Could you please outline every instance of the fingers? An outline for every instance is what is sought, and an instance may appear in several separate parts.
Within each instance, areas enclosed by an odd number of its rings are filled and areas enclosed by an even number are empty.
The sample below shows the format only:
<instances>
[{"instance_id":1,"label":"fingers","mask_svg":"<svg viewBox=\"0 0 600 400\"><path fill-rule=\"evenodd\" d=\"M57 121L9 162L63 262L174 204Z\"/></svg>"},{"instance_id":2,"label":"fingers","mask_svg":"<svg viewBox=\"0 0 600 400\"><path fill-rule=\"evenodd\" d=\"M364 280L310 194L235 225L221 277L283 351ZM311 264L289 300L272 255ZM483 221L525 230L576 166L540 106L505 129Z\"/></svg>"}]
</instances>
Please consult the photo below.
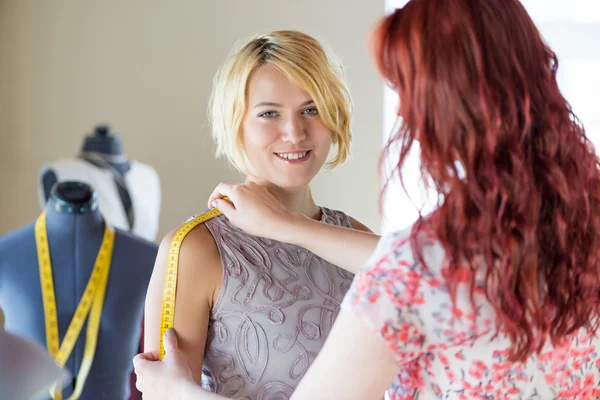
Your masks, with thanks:
<instances>
[{"instance_id":1,"label":"fingers","mask_svg":"<svg viewBox=\"0 0 600 400\"><path fill-rule=\"evenodd\" d=\"M134 371L136 375L136 387L140 392L144 392L146 388L145 386L145 382L141 375L142 372L150 361L147 358L146 353L142 354L139 354L134 357L133 362L134 367Z\"/></svg>"},{"instance_id":2,"label":"fingers","mask_svg":"<svg viewBox=\"0 0 600 400\"><path fill-rule=\"evenodd\" d=\"M150 378L152 375L153 365L160 363L158 350L149 352L138 354L133 358L134 371L136 375L136 388L145 395L141 398L146 399L153 399L156 397L144 392L151 390L152 382Z\"/></svg>"},{"instance_id":3,"label":"fingers","mask_svg":"<svg viewBox=\"0 0 600 400\"><path fill-rule=\"evenodd\" d=\"M214 208L213 202L216 200L224 198L222 197L227 197L232 198L233 190L234 185L224 182L219 183L210 196L208 202L208 208Z\"/></svg>"},{"instance_id":4,"label":"fingers","mask_svg":"<svg viewBox=\"0 0 600 400\"><path fill-rule=\"evenodd\" d=\"M236 207L237 203L250 204L249 201L257 201L266 202L271 201L275 198L269 192L267 188L253 182L249 182L241 184L231 184L223 182L217 186L209 197L208 208L218 208L228 219L232 220L235 216Z\"/></svg>"},{"instance_id":5,"label":"fingers","mask_svg":"<svg viewBox=\"0 0 600 400\"><path fill-rule=\"evenodd\" d=\"M137 378L136 376L136 386L137 390L143 393L146 389L146 387L143 380L138 376ZM145 395L143 395L142 399L146 399Z\"/></svg>"},{"instance_id":6,"label":"fingers","mask_svg":"<svg viewBox=\"0 0 600 400\"><path fill-rule=\"evenodd\" d=\"M231 221L234 217L236 209L234 205L230 202L226 200L222 199L217 199L213 201L212 206L217 209Z\"/></svg>"},{"instance_id":7,"label":"fingers","mask_svg":"<svg viewBox=\"0 0 600 400\"><path fill-rule=\"evenodd\" d=\"M149 361L149 362L154 361L158 361L159 359L158 352L156 351L152 351L154 352L149 352L137 354L133 359L134 368L136 365L136 363L141 364L142 362Z\"/></svg>"},{"instance_id":8,"label":"fingers","mask_svg":"<svg viewBox=\"0 0 600 400\"><path fill-rule=\"evenodd\" d=\"M173 351L178 349L178 342L177 337L173 328L169 328L165 333L163 341L164 345L165 351L167 354L172 352Z\"/></svg>"}]
</instances>

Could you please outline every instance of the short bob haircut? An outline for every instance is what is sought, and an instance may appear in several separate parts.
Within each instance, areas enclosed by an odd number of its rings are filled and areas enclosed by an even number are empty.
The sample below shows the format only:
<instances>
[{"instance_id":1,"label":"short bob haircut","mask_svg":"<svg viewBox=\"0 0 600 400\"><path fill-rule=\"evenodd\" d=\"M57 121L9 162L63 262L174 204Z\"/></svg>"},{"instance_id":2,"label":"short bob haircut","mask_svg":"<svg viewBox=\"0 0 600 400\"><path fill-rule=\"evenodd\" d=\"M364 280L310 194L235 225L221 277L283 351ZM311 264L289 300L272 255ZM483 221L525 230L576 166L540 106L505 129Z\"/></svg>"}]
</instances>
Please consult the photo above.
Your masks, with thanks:
<instances>
[{"instance_id":1,"label":"short bob haircut","mask_svg":"<svg viewBox=\"0 0 600 400\"><path fill-rule=\"evenodd\" d=\"M294 83L307 92L315 103L322 122L332 132L332 143L337 146L337 154L325 165L330 170L342 164L350 154L351 130L352 100L348 89L343 81L343 67L334 55L326 51L322 45L313 37L298 31L284 30L255 36L236 45L215 76L209 106L209 117L216 146L216 157L225 156L233 166L243 173L250 174L250 169L245 154L242 130L242 125L247 109L247 88L250 77L255 70L264 65L271 65L283 73Z\"/></svg>"}]
</instances>

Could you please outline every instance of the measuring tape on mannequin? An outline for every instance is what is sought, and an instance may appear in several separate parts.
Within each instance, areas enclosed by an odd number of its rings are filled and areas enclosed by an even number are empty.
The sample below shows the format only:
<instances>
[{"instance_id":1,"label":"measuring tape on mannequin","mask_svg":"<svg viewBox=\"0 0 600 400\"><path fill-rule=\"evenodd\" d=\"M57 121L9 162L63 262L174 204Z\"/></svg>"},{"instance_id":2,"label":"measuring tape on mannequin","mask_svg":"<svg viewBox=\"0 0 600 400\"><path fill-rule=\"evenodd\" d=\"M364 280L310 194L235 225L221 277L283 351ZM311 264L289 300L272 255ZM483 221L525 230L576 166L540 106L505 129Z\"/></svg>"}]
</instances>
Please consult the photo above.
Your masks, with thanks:
<instances>
[{"instance_id":1,"label":"measuring tape on mannequin","mask_svg":"<svg viewBox=\"0 0 600 400\"><path fill-rule=\"evenodd\" d=\"M35 235L43 302L47 347L50 354L61 367L65 365L75 345L84 324L88 320L83 359L77 376L75 388L68 400L78 400L92 365L95 354L102 311L111 262L114 239L114 233L106 224L103 240L94 265L92 273L62 342L59 348L59 337L57 311L48 241L46 227L46 215L44 211L38 218L35 225ZM54 400L62 400L61 389L55 387L49 393Z\"/></svg>"},{"instance_id":2,"label":"measuring tape on mannequin","mask_svg":"<svg viewBox=\"0 0 600 400\"><path fill-rule=\"evenodd\" d=\"M177 231L170 242L166 272L164 281L163 296L161 311L160 341L159 358L161 361L164 357L165 353L163 340L166 330L174 327L175 307L178 268L180 247L185 237L197 226L222 214L217 208L208 211L196 217L182 225Z\"/></svg>"}]
</instances>

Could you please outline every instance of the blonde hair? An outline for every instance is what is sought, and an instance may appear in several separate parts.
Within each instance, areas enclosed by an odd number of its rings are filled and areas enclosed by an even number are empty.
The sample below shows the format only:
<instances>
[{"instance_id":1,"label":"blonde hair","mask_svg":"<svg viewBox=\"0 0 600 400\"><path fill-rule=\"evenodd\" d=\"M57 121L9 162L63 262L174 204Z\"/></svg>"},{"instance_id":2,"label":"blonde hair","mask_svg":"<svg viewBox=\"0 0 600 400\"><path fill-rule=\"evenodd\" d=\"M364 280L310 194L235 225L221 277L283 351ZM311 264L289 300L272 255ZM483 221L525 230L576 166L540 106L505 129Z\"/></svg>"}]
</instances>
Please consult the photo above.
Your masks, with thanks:
<instances>
[{"instance_id":1,"label":"blonde hair","mask_svg":"<svg viewBox=\"0 0 600 400\"><path fill-rule=\"evenodd\" d=\"M332 143L337 146L337 152L334 158L327 163L327 168L332 169L342 164L350 154L352 102L349 91L343 80L343 67L334 55L326 51L322 45L314 38L301 32L290 30L284 30L255 36L237 44L215 76L209 106L209 116L217 157L225 156L233 166L247 175L249 171L243 143L242 125L247 109L247 86L252 73L262 65L271 65L281 71L293 82L308 93L316 105L322 122L332 133Z\"/></svg>"}]
</instances>

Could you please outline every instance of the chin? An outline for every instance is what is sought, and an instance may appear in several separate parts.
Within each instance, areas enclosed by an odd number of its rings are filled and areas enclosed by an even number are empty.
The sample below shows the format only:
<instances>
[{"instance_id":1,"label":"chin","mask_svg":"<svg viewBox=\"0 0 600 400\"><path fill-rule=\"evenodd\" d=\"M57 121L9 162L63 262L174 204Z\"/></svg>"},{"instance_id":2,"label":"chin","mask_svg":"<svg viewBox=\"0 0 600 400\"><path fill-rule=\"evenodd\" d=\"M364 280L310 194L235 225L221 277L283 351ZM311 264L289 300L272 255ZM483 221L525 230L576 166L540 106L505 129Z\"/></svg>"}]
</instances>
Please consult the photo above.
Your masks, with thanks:
<instances>
[{"instance_id":1,"label":"chin","mask_svg":"<svg viewBox=\"0 0 600 400\"><path fill-rule=\"evenodd\" d=\"M321 168L317 168L317 165L313 164L304 168L282 168L276 165L265 166L264 168L256 168L254 176L257 181L276 186L285 189L292 190L307 187L317 175Z\"/></svg>"},{"instance_id":2,"label":"chin","mask_svg":"<svg viewBox=\"0 0 600 400\"><path fill-rule=\"evenodd\" d=\"M281 188L290 190L303 188L309 185L313 179L314 179L315 175L305 176L301 176L295 175L297 176L277 177L270 177L273 179L268 179L271 183Z\"/></svg>"}]
</instances>

